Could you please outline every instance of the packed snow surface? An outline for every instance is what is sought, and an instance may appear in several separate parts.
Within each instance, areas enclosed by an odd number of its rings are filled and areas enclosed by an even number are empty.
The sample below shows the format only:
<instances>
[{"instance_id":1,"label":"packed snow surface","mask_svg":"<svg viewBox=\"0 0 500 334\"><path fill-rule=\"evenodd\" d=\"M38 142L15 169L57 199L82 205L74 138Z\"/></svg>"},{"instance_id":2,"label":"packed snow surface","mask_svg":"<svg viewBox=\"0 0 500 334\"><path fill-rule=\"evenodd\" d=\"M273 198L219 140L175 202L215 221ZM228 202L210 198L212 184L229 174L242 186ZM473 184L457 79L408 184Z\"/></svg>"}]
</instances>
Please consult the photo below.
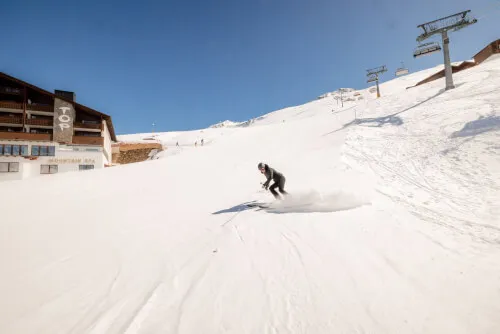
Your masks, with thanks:
<instances>
[{"instance_id":1,"label":"packed snow surface","mask_svg":"<svg viewBox=\"0 0 500 334\"><path fill-rule=\"evenodd\" d=\"M380 100L367 90L359 91L364 99L345 103L343 109L330 97L267 114L242 127L224 127L155 135L166 147L161 159L99 170L1 183L2 218L0 224L0 333L191 333L195 334L226 333L500 333L500 57L494 57L478 66L454 75L456 89L444 92L444 79L406 90L427 75L418 72L382 84ZM245 206L247 202L271 202L271 195L260 188L263 177L256 168L261 160L285 174L289 198L266 209ZM121 140L142 140L151 134L123 136Z\"/></svg>"}]
</instances>

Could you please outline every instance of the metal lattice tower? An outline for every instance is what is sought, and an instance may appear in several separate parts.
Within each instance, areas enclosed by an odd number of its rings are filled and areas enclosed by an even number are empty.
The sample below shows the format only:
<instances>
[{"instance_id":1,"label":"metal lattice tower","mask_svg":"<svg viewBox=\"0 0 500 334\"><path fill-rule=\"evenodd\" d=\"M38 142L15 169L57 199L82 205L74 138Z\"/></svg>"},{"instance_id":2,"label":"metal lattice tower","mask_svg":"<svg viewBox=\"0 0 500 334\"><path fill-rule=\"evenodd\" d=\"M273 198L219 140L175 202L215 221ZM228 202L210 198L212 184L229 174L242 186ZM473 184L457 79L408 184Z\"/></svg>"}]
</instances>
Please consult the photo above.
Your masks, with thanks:
<instances>
[{"instance_id":1,"label":"metal lattice tower","mask_svg":"<svg viewBox=\"0 0 500 334\"><path fill-rule=\"evenodd\" d=\"M381 95L380 96L379 81L379 74L381 74L388 71L385 65L379 67L367 70L367 83L373 82L375 81L376 82L377 92L377 97L378 99Z\"/></svg>"},{"instance_id":2,"label":"metal lattice tower","mask_svg":"<svg viewBox=\"0 0 500 334\"><path fill-rule=\"evenodd\" d=\"M442 40L444 60L446 80L446 90L454 88L449 50L449 41L448 32L453 32L464 28L477 22L477 19L469 17L470 10L462 12L429 22L417 26L417 28L423 28L423 33L417 37L417 42L421 42L437 34L441 34ZM424 53L420 54L414 53L414 57L416 57L426 54Z\"/></svg>"},{"instance_id":3,"label":"metal lattice tower","mask_svg":"<svg viewBox=\"0 0 500 334\"><path fill-rule=\"evenodd\" d=\"M339 88L340 95L340 99L342 108L343 108L343 93L345 93L349 91L345 88Z\"/></svg>"}]
</instances>

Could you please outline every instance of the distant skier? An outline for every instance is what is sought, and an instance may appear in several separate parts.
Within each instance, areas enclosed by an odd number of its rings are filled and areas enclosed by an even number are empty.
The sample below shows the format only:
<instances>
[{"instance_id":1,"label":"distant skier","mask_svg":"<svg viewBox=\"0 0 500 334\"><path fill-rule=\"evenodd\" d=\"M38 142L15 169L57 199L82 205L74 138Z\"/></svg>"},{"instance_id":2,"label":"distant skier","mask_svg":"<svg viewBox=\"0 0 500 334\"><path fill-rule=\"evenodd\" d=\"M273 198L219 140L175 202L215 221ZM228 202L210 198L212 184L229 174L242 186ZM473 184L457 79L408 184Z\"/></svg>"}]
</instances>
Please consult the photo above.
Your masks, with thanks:
<instances>
[{"instance_id":1,"label":"distant skier","mask_svg":"<svg viewBox=\"0 0 500 334\"><path fill-rule=\"evenodd\" d=\"M281 199L281 197L275 190L278 186L279 192L283 195L289 195L284 189L285 182L286 180L283 174L270 167L266 164L261 162L258 164L258 168L262 174L264 174L267 179L267 181L263 184L263 188L267 190L269 189L273 195L277 199ZM272 179L275 182L269 188L269 185Z\"/></svg>"}]
</instances>

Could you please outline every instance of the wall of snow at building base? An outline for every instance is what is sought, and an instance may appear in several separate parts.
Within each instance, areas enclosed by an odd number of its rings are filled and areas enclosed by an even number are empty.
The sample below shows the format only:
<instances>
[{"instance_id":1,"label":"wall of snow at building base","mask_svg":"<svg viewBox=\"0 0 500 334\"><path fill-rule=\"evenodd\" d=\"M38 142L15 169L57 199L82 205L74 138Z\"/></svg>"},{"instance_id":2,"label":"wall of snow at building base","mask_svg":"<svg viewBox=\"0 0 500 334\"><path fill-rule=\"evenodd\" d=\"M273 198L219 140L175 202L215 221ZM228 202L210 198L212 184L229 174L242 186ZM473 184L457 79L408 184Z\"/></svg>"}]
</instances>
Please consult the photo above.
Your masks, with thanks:
<instances>
[{"instance_id":1,"label":"wall of snow at building base","mask_svg":"<svg viewBox=\"0 0 500 334\"><path fill-rule=\"evenodd\" d=\"M15 170L5 172L0 169L0 181L19 180L35 177L53 175L53 174L42 174L42 164L44 173L53 172L55 174L78 171L82 168L91 169L95 169L104 168L106 159L102 147L90 146L70 146L44 142L25 142L19 141L14 145L29 145L29 152L31 152L32 146L55 146L55 156L30 156L26 157L20 156L8 156L0 155L0 163L1 167L5 168L5 163L15 163L10 165Z\"/></svg>"},{"instance_id":2,"label":"wall of snow at building base","mask_svg":"<svg viewBox=\"0 0 500 334\"><path fill-rule=\"evenodd\" d=\"M103 152L105 160L105 162L104 162L106 165L111 164L112 160L112 141L111 137L106 121L102 121L103 125L104 133L104 141Z\"/></svg>"}]
</instances>

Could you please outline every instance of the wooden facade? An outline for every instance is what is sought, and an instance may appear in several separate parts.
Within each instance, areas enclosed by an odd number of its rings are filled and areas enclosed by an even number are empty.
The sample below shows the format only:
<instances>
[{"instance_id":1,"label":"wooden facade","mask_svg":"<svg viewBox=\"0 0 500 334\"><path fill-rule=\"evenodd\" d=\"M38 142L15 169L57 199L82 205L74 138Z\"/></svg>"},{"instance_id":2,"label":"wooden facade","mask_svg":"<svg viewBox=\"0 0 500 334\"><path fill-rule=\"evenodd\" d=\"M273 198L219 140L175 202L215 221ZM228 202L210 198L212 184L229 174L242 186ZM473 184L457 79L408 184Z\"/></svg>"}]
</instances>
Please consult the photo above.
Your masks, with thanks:
<instances>
[{"instance_id":1,"label":"wooden facade","mask_svg":"<svg viewBox=\"0 0 500 334\"><path fill-rule=\"evenodd\" d=\"M487 46L484 48L473 57L476 64L480 64L492 55L495 54L500 54L500 39L491 43Z\"/></svg>"},{"instance_id":2,"label":"wooden facade","mask_svg":"<svg viewBox=\"0 0 500 334\"><path fill-rule=\"evenodd\" d=\"M444 69L436 73L417 83L415 86L417 86L431 82L441 78L445 78L445 71ZM474 62L465 61L458 65L452 65L452 73L456 73L461 71L472 67L476 65Z\"/></svg>"},{"instance_id":3,"label":"wooden facade","mask_svg":"<svg viewBox=\"0 0 500 334\"><path fill-rule=\"evenodd\" d=\"M52 93L1 72L0 73L0 140L24 140L53 141L56 136L56 121L57 116L56 110L56 102L70 107L72 111L70 135L67 144L98 145L103 146L104 140L105 124L112 141L117 141L112 121L110 116L80 104L74 101L74 92L56 91Z\"/></svg>"}]
</instances>

